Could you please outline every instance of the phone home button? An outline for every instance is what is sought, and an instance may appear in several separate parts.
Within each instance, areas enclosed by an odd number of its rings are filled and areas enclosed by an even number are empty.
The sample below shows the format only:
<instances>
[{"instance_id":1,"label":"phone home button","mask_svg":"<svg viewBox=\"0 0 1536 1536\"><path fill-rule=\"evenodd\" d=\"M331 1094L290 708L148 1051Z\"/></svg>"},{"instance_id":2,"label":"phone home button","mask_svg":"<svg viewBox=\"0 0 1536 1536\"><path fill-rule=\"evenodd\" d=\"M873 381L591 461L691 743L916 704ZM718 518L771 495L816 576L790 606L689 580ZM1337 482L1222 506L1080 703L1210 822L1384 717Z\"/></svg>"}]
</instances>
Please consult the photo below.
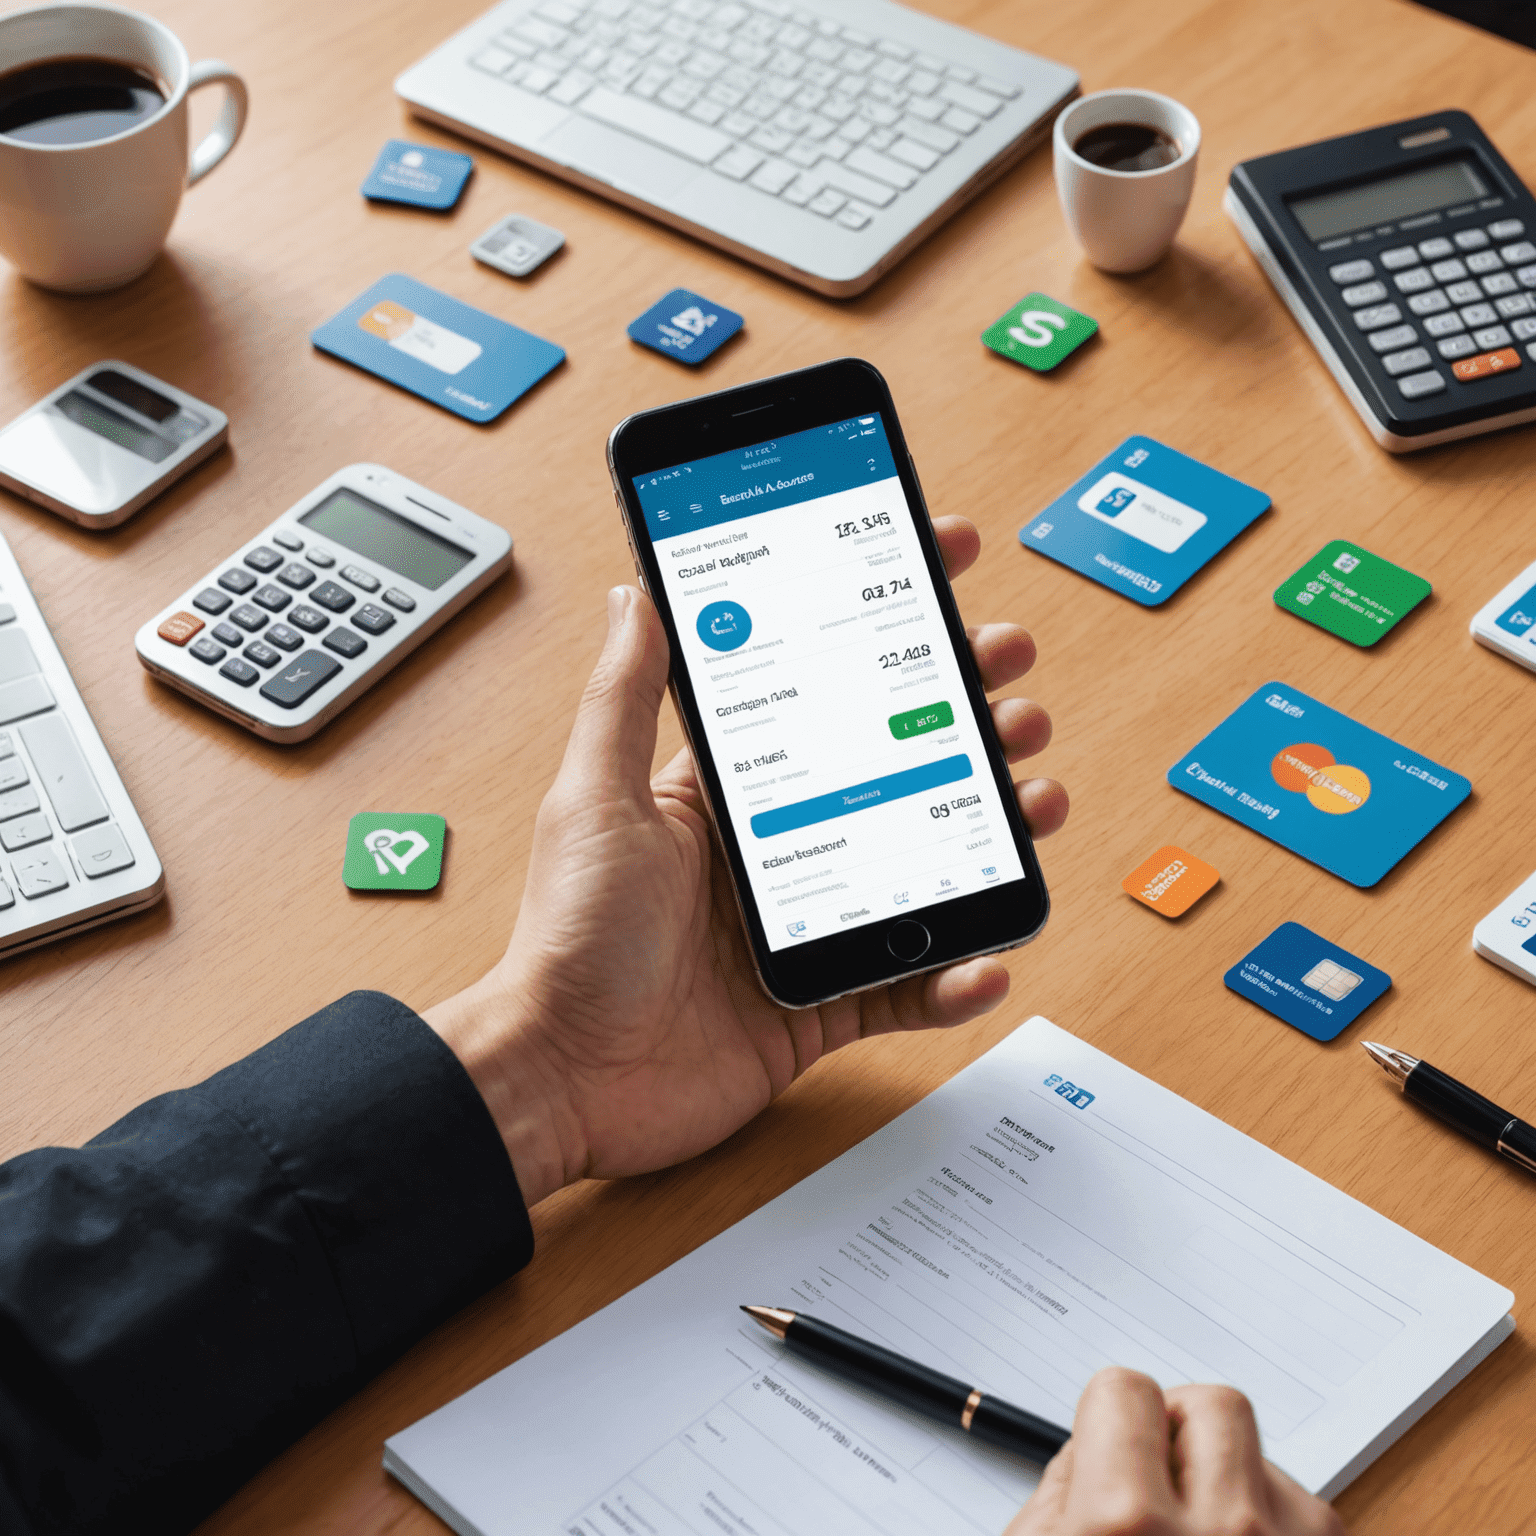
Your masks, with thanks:
<instances>
[{"instance_id":1,"label":"phone home button","mask_svg":"<svg viewBox=\"0 0 1536 1536\"><path fill-rule=\"evenodd\" d=\"M920 960L931 946L931 936L927 928L914 920L904 919L895 923L887 933L887 947L896 959L909 963Z\"/></svg>"}]
</instances>

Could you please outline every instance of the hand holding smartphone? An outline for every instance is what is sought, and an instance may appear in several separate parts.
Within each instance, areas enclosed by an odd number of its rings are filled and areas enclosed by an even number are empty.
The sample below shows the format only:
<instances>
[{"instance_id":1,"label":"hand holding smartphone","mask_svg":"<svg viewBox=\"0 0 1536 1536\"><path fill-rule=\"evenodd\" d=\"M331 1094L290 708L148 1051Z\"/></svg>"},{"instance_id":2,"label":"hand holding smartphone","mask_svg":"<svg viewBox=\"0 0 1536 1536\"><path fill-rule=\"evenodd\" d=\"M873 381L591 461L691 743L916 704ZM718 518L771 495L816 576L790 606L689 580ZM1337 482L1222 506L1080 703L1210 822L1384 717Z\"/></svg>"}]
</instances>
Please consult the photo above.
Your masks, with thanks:
<instances>
[{"instance_id":1,"label":"hand holding smartphone","mask_svg":"<svg viewBox=\"0 0 1536 1536\"><path fill-rule=\"evenodd\" d=\"M671 647L673 692L729 865L759 975L769 996L789 1007L806 1007L914 973L1025 943L1046 921L1048 898L887 387L873 366L851 358L637 415L614 429L609 461L641 578L661 614Z\"/></svg>"}]
</instances>

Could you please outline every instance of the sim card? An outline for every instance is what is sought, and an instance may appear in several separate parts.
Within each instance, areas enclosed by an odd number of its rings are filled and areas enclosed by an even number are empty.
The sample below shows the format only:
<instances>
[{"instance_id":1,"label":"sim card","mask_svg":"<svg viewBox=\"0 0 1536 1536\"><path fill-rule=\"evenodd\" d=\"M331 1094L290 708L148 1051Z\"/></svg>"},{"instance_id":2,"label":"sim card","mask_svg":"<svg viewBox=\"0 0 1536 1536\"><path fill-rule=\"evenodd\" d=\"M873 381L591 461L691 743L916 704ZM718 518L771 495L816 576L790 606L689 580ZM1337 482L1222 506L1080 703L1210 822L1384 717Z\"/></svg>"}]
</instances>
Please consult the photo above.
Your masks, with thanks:
<instances>
[{"instance_id":1,"label":"sim card","mask_svg":"<svg viewBox=\"0 0 1536 1536\"><path fill-rule=\"evenodd\" d=\"M1331 1041L1391 986L1391 977L1296 922L1282 923L1274 932L1225 974L1225 985L1316 1040Z\"/></svg>"}]
</instances>

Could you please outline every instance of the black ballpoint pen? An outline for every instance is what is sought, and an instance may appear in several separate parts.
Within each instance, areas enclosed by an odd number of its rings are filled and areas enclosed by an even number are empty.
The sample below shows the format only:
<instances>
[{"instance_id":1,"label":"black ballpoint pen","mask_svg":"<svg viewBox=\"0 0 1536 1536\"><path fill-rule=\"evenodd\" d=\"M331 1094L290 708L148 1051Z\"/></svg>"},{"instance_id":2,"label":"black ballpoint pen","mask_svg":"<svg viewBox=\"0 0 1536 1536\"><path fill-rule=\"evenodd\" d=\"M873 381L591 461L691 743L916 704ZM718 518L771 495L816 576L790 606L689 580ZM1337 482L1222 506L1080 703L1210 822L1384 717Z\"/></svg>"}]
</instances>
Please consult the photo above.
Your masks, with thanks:
<instances>
[{"instance_id":1,"label":"black ballpoint pen","mask_svg":"<svg viewBox=\"0 0 1536 1536\"><path fill-rule=\"evenodd\" d=\"M744 1305L741 1309L786 1344L791 1351L841 1377L867 1386L914 1410L961 1428L973 1437L1008 1450L1043 1465L1070 1439L1070 1431L966 1384L820 1320L780 1308Z\"/></svg>"},{"instance_id":2,"label":"black ballpoint pen","mask_svg":"<svg viewBox=\"0 0 1536 1536\"><path fill-rule=\"evenodd\" d=\"M1473 1140L1536 1174L1536 1126L1527 1123L1421 1059L1368 1040L1361 1045L1401 1088L1405 1096Z\"/></svg>"}]
</instances>

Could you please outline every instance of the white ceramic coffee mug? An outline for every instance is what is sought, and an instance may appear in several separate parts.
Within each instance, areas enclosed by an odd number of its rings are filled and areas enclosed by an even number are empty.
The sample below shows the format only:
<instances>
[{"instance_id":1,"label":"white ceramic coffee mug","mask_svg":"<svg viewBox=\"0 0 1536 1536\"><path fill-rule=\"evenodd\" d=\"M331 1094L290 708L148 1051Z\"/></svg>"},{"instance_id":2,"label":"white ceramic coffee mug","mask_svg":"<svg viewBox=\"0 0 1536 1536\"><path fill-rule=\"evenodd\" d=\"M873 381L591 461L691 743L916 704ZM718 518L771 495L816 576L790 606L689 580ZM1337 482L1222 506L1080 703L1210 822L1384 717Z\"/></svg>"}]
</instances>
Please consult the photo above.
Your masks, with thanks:
<instances>
[{"instance_id":1,"label":"white ceramic coffee mug","mask_svg":"<svg viewBox=\"0 0 1536 1536\"><path fill-rule=\"evenodd\" d=\"M209 61L192 66L177 36L152 18L109 5L58 3L0 16L0 73L52 58L93 57L109 59L150 72L168 97L160 110L119 135L80 144L42 144L0 135L0 251L23 275L46 287L79 294L115 288L138 276L155 260L174 220L183 190L206 175L231 150L245 123L248 96L242 79L225 64ZM188 155L187 95L190 91L215 82L224 86L225 100L214 128Z\"/></svg>"},{"instance_id":2,"label":"white ceramic coffee mug","mask_svg":"<svg viewBox=\"0 0 1536 1536\"><path fill-rule=\"evenodd\" d=\"M1189 110L1169 97L1144 89L1103 90L1080 98L1058 114L1054 128L1054 172L1059 196L1068 225L1093 265L1112 273L1136 273L1152 265L1168 250L1184 218L1194 184L1201 135L1198 121ZM1119 171L1090 163L1071 148L1089 131L1112 124L1132 124L1153 128L1172 138L1180 148L1179 156L1165 166L1143 171Z\"/></svg>"}]
</instances>

